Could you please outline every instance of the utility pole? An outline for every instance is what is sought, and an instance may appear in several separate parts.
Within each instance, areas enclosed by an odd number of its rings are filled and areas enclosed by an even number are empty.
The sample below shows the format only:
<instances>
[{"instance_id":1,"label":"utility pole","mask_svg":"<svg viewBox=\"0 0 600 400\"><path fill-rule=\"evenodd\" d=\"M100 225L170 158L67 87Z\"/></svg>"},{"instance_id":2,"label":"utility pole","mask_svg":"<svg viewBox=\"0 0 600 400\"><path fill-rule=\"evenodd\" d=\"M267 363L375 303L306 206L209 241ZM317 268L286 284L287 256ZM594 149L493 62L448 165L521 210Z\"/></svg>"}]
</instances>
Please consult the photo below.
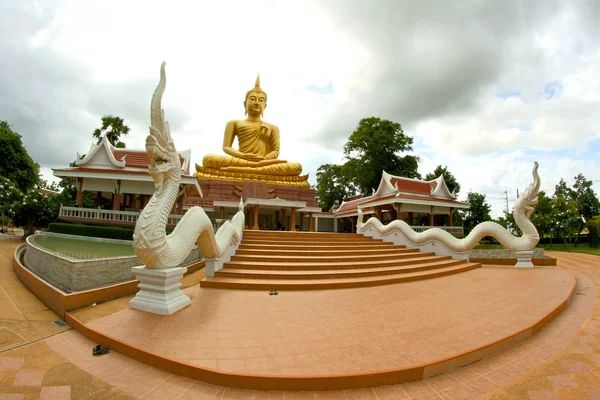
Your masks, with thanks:
<instances>
[{"instance_id":1,"label":"utility pole","mask_svg":"<svg viewBox=\"0 0 600 400\"><path fill-rule=\"evenodd\" d=\"M508 215L509 211L508 196L507 192L507 188L505 188L505 193L504 191L506 203L506 212Z\"/></svg>"}]
</instances>

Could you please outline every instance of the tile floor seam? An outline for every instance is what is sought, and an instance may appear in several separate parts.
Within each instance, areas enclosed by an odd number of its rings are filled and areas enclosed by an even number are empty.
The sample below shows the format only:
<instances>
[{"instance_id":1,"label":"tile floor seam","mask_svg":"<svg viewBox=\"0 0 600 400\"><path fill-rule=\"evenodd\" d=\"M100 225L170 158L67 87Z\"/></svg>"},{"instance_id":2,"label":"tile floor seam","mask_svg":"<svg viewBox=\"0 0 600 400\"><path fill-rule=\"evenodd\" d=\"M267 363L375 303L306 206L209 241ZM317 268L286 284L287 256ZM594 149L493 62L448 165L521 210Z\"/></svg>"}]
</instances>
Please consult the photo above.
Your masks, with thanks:
<instances>
[{"instance_id":1,"label":"tile floor seam","mask_svg":"<svg viewBox=\"0 0 600 400\"><path fill-rule=\"evenodd\" d=\"M48 338L65 332L74 328L70 328L65 330L56 332L50 335L45 337L41 337L15 346L5 350L0 350L0 354L2 354L30 345L43 341Z\"/></svg>"}]
</instances>

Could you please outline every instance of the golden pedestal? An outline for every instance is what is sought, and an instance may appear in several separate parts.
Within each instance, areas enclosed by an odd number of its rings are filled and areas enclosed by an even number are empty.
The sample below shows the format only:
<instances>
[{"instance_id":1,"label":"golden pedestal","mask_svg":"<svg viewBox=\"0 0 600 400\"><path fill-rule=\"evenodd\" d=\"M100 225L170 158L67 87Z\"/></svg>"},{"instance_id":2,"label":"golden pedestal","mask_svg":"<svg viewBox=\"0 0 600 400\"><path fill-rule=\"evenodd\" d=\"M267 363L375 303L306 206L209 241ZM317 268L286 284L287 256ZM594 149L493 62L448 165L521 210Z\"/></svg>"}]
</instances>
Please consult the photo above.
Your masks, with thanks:
<instances>
[{"instance_id":1,"label":"golden pedestal","mask_svg":"<svg viewBox=\"0 0 600 400\"><path fill-rule=\"evenodd\" d=\"M203 167L196 164L196 171L194 174L199 181L204 180L221 180L245 182L251 181L262 182L269 184L302 187L310 187L308 180L308 175L292 176L279 176L234 172L218 169Z\"/></svg>"}]
</instances>

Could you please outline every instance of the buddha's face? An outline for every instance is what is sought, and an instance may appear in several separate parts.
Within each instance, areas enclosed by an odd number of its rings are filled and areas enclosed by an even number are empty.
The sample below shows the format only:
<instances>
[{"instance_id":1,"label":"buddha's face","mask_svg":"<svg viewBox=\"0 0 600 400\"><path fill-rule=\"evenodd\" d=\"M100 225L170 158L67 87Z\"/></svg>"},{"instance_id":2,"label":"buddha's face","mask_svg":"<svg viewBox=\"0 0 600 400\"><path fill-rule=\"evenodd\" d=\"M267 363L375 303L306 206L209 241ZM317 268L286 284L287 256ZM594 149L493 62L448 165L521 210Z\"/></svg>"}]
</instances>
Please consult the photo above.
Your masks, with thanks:
<instances>
[{"instance_id":1,"label":"buddha's face","mask_svg":"<svg viewBox=\"0 0 600 400\"><path fill-rule=\"evenodd\" d=\"M257 117L261 116L263 112L266 107L266 97L264 93L256 92L253 91L248 95L244 105L249 116Z\"/></svg>"}]
</instances>

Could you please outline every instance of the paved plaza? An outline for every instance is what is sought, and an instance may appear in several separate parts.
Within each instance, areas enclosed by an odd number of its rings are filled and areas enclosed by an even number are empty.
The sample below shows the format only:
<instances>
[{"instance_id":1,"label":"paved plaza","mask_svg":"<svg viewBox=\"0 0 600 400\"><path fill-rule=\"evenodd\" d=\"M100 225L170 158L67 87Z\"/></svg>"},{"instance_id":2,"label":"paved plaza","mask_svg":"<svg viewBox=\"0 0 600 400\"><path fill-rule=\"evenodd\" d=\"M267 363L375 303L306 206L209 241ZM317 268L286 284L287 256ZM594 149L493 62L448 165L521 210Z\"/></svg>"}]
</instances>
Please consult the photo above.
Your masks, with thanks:
<instances>
[{"instance_id":1,"label":"paved plaza","mask_svg":"<svg viewBox=\"0 0 600 400\"><path fill-rule=\"evenodd\" d=\"M551 324L525 342L499 354L461 368L421 381L377 388L322 392L266 392L225 388L177 376L148 366L114 352L100 357L92 357L91 350L95 344L68 327L58 327L50 321L60 319L24 287L12 271L13 251L22 241L0 239L0 399L195 399L210 398L233 399L512 399L600 399L600 308L597 303L597 286L600 282L600 258L589 255L547 252L558 259L558 265L575 273L577 284L570 304ZM194 287L186 289L195 301L202 300L210 310L193 317L191 323L202 331L205 344L214 341L218 350L218 339L206 336L212 327L225 326L236 319L244 323L255 323L253 330L265 338L281 338L280 343L262 343L262 349L285 347L286 337L304 334L309 352L297 351L297 357L288 357L288 366L282 365L276 368L291 368L290 373L302 373L314 362L322 371L341 365L351 371L380 363L391 367L393 349L379 348L372 343L383 342L388 331L401 332L397 336L398 343L414 343L413 360L427 356L418 352L426 341L443 343L440 347L460 346L448 332L464 335L501 334L502 327L513 323L515 318L527 319L533 309L544 311L552 297L533 299L527 296L527 280L512 283L502 278L505 267L485 267L453 276L426 281L355 290L360 302L353 303L349 290L332 291L333 295L328 297L325 292L280 294L276 299L262 293L232 291L227 293L229 307L218 309L208 307L222 304L209 297L219 290ZM127 308L128 297L79 311L76 315L84 322L101 330L126 332L139 346L144 339L152 349L165 344L160 338L177 335L168 324L162 324L159 318L139 318L139 326L121 324L126 319L129 323L136 313ZM452 300L464 306L465 313L454 326L436 327L434 312L429 332L411 331L409 320L420 308L434 305L435 295L441 296L454 285L457 289ZM334 332L348 327L340 325L327 325L327 318L333 311L354 323L357 329L348 332L346 345L359 344L368 334L374 353L353 357L342 354L333 342L321 343L330 347L327 351L316 349L319 337L335 337ZM457 283L466 276L473 276L473 286L490 279L500 288L506 287L502 304L480 302L466 297L466 291ZM188 336L177 346L174 355L190 361L205 362L205 367L216 368L223 357L210 357L210 349L193 347L194 339ZM322 328L297 332L300 326L290 326L272 301L278 301L301 317L312 315ZM413 308L401 310L393 308L394 287L406 286L404 296L414 297ZM510 311L506 321L484 314L487 308L498 314L503 306ZM173 315L178 330L183 332L185 312ZM547 281L549 295L553 286L560 289L564 281ZM528 275L529 279L545 278L539 269ZM241 365L237 356L222 365ZM260 372L261 365L252 365L250 372ZM263 370L275 368L272 364L262 364ZM247 303L248 312L241 312L243 301ZM310 353L320 355L323 359L308 358ZM239 356L244 350L229 350ZM467 316L469 311L476 312L470 320ZM229 315L229 320L215 317ZM364 364L355 362L363 356ZM192 318L190 307L186 316ZM250 368L246 361L242 368ZM260 313L264 319L256 320Z\"/></svg>"}]
</instances>

